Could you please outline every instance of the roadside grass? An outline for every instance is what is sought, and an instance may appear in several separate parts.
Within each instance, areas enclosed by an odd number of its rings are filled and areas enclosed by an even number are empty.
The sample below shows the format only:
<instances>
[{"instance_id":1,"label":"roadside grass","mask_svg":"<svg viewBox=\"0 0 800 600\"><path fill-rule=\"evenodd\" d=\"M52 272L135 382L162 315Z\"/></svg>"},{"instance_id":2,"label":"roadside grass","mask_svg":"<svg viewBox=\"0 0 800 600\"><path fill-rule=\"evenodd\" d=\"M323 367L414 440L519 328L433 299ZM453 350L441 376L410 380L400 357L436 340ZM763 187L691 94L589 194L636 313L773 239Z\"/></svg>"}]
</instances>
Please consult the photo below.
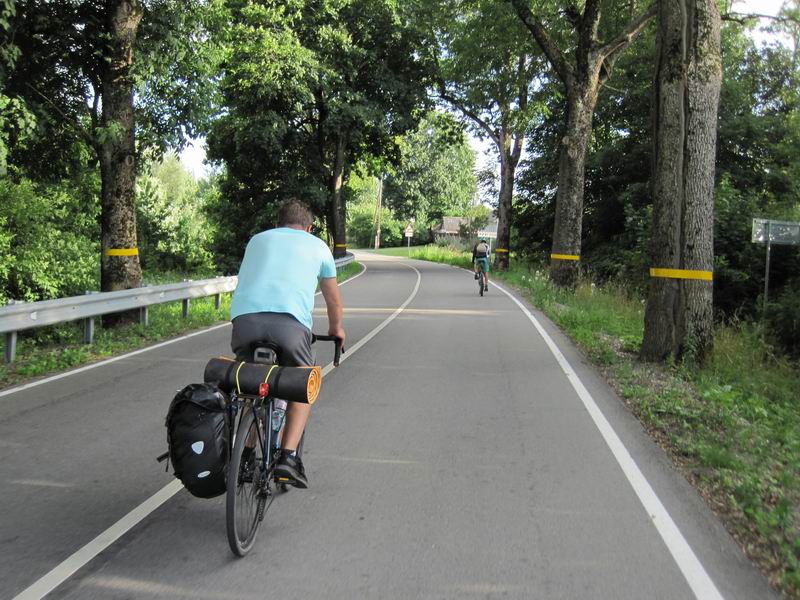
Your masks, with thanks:
<instances>
[{"instance_id":1,"label":"roadside grass","mask_svg":"<svg viewBox=\"0 0 800 600\"><path fill-rule=\"evenodd\" d=\"M800 393L800 366L774 353L757 326L750 324L730 324L717 327L714 347L703 366L687 363L662 365L642 363L637 358L643 335L644 301L623 286L611 284L596 286L590 282L580 282L573 293L551 286L545 270L516 264L506 273L493 273L493 277L516 287L576 342L608 378L614 388L655 439L667 451L748 554L787 597L800 598ZM470 267L470 255L433 247L411 250L411 257Z\"/></svg>"},{"instance_id":2,"label":"roadside grass","mask_svg":"<svg viewBox=\"0 0 800 600\"><path fill-rule=\"evenodd\" d=\"M188 317L183 319L181 301L152 306L149 310L149 325L132 324L116 328L102 328L100 317L95 319L95 330L94 343L90 345L82 344L83 331L81 322L74 322L19 332L16 361L12 364L0 364L0 389L20 384L29 379L77 367L141 348L187 333L229 321L231 294L223 294L220 309L216 310L213 297L192 300ZM170 273L145 276L145 281L154 284L168 283L183 280L179 274ZM354 262L347 266L338 274L337 278L340 282L361 272L361 264ZM4 338L0 343L0 352L4 352Z\"/></svg>"},{"instance_id":3,"label":"roadside grass","mask_svg":"<svg viewBox=\"0 0 800 600\"><path fill-rule=\"evenodd\" d=\"M377 250L370 250L370 252L375 252L380 254L393 256L406 257L414 259L425 260L459 266L466 268L471 268L471 255L467 253L463 253L455 251L447 247L431 246L412 246L410 249L405 247L397 248L384 248Z\"/></svg>"}]
</instances>

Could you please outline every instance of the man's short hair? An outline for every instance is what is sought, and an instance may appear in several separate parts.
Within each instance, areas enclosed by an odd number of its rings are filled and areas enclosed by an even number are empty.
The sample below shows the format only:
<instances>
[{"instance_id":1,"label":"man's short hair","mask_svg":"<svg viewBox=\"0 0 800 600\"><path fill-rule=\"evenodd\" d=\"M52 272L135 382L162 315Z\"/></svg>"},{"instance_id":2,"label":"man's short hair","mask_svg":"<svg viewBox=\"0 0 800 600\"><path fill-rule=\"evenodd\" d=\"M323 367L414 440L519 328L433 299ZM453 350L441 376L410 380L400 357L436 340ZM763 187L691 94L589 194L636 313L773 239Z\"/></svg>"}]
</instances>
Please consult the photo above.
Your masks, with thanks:
<instances>
[{"instance_id":1,"label":"man's short hair","mask_svg":"<svg viewBox=\"0 0 800 600\"><path fill-rule=\"evenodd\" d=\"M279 208L278 217L278 227L283 227L293 225L305 228L313 224L313 216L308 206L297 198L291 198L283 203Z\"/></svg>"}]
</instances>

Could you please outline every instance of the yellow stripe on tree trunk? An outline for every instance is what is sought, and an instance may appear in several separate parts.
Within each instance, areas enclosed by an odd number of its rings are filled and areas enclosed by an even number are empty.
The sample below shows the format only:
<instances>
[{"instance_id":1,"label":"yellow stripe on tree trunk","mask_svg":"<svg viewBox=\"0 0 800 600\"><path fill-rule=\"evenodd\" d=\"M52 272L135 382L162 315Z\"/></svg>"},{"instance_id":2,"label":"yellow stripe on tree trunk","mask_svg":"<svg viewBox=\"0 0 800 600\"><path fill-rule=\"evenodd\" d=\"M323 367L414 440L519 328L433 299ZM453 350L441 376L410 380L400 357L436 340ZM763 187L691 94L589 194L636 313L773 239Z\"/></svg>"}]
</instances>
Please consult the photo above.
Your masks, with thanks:
<instances>
[{"instance_id":1,"label":"yellow stripe on tree trunk","mask_svg":"<svg viewBox=\"0 0 800 600\"><path fill-rule=\"evenodd\" d=\"M138 248L112 248L105 251L106 256L135 256L139 254Z\"/></svg>"},{"instance_id":2,"label":"yellow stripe on tree trunk","mask_svg":"<svg viewBox=\"0 0 800 600\"><path fill-rule=\"evenodd\" d=\"M579 261L580 257L576 255L556 254L551 254L551 258L553 259L560 260L575 261Z\"/></svg>"},{"instance_id":3,"label":"yellow stripe on tree trunk","mask_svg":"<svg viewBox=\"0 0 800 600\"><path fill-rule=\"evenodd\" d=\"M692 280L713 281L713 271L692 270L676 269L652 268L650 270L650 276L656 278L662 278L683 279Z\"/></svg>"},{"instance_id":4,"label":"yellow stripe on tree trunk","mask_svg":"<svg viewBox=\"0 0 800 600\"><path fill-rule=\"evenodd\" d=\"M508 249L500 248L496 248L495 251L497 253L508 253L509 251Z\"/></svg>"}]
</instances>

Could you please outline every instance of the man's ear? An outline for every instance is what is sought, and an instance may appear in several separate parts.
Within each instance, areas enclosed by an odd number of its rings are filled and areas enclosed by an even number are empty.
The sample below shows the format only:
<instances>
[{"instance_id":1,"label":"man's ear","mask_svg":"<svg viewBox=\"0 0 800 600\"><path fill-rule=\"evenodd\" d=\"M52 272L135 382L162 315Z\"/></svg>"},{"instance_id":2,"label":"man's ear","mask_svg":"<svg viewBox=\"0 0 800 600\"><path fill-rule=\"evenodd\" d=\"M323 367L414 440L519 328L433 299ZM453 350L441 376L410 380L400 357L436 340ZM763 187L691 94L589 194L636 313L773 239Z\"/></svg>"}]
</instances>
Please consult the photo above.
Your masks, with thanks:
<instances>
[{"instance_id":1,"label":"man's ear","mask_svg":"<svg viewBox=\"0 0 800 600\"><path fill-rule=\"evenodd\" d=\"M305 229L306 232L311 233L313 228L313 224L308 226Z\"/></svg>"}]
</instances>

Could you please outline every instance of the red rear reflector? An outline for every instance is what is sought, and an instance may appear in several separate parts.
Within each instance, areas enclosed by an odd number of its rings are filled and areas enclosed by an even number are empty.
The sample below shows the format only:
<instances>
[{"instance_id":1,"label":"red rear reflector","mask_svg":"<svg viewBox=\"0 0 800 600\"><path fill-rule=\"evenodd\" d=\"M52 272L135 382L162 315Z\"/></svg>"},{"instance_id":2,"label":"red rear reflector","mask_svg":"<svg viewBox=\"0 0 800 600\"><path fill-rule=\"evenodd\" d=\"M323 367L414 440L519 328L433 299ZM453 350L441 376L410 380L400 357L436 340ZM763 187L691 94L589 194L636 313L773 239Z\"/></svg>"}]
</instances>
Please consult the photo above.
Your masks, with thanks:
<instances>
[{"instance_id":1,"label":"red rear reflector","mask_svg":"<svg viewBox=\"0 0 800 600\"><path fill-rule=\"evenodd\" d=\"M263 398L263 397L267 397L269 394L269 384L267 383L261 383L259 387L259 396Z\"/></svg>"}]
</instances>

